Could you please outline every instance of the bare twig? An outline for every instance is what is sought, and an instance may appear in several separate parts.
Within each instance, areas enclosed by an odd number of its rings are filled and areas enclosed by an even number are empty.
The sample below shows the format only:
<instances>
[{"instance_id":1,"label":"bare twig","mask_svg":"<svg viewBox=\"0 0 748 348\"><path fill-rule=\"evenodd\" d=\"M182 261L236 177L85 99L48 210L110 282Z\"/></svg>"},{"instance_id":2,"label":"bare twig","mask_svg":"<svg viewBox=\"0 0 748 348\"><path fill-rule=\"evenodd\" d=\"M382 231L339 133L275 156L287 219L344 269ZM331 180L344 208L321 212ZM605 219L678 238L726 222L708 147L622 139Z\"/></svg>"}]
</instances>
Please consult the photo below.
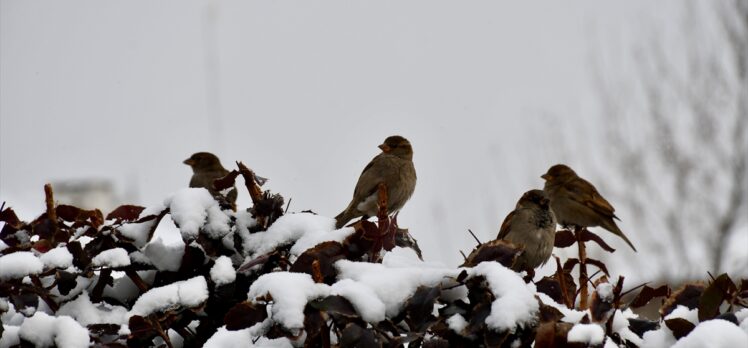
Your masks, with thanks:
<instances>
[{"instance_id":1,"label":"bare twig","mask_svg":"<svg viewBox=\"0 0 748 348\"><path fill-rule=\"evenodd\" d=\"M478 243L478 247L482 246L483 243L481 242L473 232L471 229L468 229L468 231L471 235L476 241Z\"/></svg>"}]
</instances>

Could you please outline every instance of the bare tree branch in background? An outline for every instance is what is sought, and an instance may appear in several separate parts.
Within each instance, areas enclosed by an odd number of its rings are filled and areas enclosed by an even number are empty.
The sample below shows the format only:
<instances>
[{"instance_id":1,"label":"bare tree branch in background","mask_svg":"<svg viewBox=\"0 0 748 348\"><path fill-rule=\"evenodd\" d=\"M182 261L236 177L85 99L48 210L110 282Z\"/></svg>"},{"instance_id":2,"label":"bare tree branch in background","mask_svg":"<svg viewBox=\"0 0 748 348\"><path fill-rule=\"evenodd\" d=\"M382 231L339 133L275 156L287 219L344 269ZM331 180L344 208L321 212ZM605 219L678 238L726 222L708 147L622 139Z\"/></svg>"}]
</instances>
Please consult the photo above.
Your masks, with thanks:
<instances>
[{"instance_id":1,"label":"bare tree branch in background","mask_svg":"<svg viewBox=\"0 0 748 348\"><path fill-rule=\"evenodd\" d=\"M668 264L679 265L688 271L695 269L693 254L697 252L711 261L710 269L718 272L722 270L728 242L744 215L748 192L748 141L746 133L748 126L748 0L734 0L717 2L688 2L681 22L671 34L667 28L658 28L651 42L639 45L633 58L635 83L627 86L618 81L632 78L626 75L615 79L598 72L597 83L603 113L608 117L606 124L610 150L626 188L623 201L637 217L634 222L641 238L648 238L646 244L667 254Z\"/></svg>"}]
</instances>

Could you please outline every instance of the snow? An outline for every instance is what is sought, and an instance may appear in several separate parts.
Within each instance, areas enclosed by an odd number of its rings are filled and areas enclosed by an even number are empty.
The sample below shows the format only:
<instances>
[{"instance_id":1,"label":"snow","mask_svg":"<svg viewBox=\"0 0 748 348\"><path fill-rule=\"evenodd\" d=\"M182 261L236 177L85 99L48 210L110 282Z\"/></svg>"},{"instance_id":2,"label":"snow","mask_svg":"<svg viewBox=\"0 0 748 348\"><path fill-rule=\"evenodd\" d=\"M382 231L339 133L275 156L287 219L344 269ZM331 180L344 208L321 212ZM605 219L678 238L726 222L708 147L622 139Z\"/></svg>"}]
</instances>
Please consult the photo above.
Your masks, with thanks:
<instances>
[{"instance_id":1,"label":"snow","mask_svg":"<svg viewBox=\"0 0 748 348\"><path fill-rule=\"evenodd\" d=\"M628 318L639 318L629 307L623 311L619 310L615 311L612 324L612 331L618 333L621 338L630 342L638 346L642 346L642 340L637 334L630 330L629 326Z\"/></svg>"},{"instance_id":2,"label":"snow","mask_svg":"<svg viewBox=\"0 0 748 348\"><path fill-rule=\"evenodd\" d=\"M364 285L372 290L385 305L386 317L394 317L400 312L405 301L414 294L419 286L436 286L444 283L447 287L455 284L449 277L455 277L460 273L459 269L448 268L388 267L384 264L379 264L364 262L355 262L347 260L338 260L335 265L339 272L338 279L351 279Z\"/></svg>"},{"instance_id":3,"label":"snow","mask_svg":"<svg viewBox=\"0 0 748 348\"><path fill-rule=\"evenodd\" d=\"M252 327L235 331L229 331L222 327L217 330L211 338L207 340L203 347L206 348L247 348L256 347L279 348L292 348L293 346L287 338L283 337L275 339L270 339L263 337L253 343L256 337L253 333L253 329L257 326L259 326L263 323L259 323Z\"/></svg>"},{"instance_id":4,"label":"snow","mask_svg":"<svg viewBox=\"0 0 748 348\"><path fill-rule=\"evenodd\" d=\"M496 297L492 304L491 314L484 320L488 327L499 331L512 330L517 326L525 327L535 322L539 305L534 295L536 291L534 284L526 284L518 274L496 262L483 262L468 271L470 277L484 276L492 292Z\"/></svg>"},{"instance_id":5,"label":"snow","mask_svg":"<svg viewBox=\"0 0 748 348\"><path fill-rule=\"evenodd\" d=\"M19 330L20 328L19 326L3 325L3 332L0 336L0 348L6 348L20 344Z\"/></svg>"},{"instance_id":6,"label":"snow","mask_svg":"<svg viewBox=\"0 0 748 348\"><path fill-rule=\"evenodd\" d=\"M286 328L292 330L296 329L301 330L304 326L304 315L303 311L308 301L327 296L330 294L330 287L325 284L315 283L311 276L304 273L276 272L260 276L250 287L248 295L248 299L256 299L269 293L273 300L271 308L272 319L282 325Z\"/></svg>"},{"instance_id":7,"label":"snow","mask_svg":"<svg viewBox=\"0 0 748 348\"><path fill-rule=\"evenodd\" d=\"M32 252L24 251L20 252L16 252L6 255L0 257L0 280L5 280L21 278L29 275L41 273L43 271L44 265L40 259L35 256Z\"/></svg>"},{"instance_id":8,"label":"snow","mask_svg":"<svg viewBox=\"0 0 748 348\"><path fill-rule=\"evenodd\" d=\"M561 320L562 322L573 323L578 323L584 316L588 312L575 310L559 304L546 294L541 292L536 293L536 295L541 301L545 305L551 306L560 311L564 316Z\"/></svg>"},{"instance_id":9,"label":"snow","mask_svg":"<svg viewBox=\"0 0 748 348\"><path fill-rule=\"evenodd\" d=\"M465 318L461 315L459 314L455 314L450 317L446 321L450 329L455 332L459 334L467 327L468 323Z\"/></svg>"},{"instance_id":10,"label":"snow","mask_svg":"<svg viewBox=\"0 0 748 348\"><path fill-rule=\"evenodd\" d=\"M743 330L731 322L719 319L704 321L698 325L687 336L682 338L671 347L676 348L696 348L713 347L717 348L744 347L748 347L748 334Z\"/></svg>"},{"instance_id":11,"label":"snow","mask_svg":"<svg viewBox=\"0 0 748 348\"><path fill-rule=\"evenodd\" d=\"M613 285L609 283L602 283L597 286L596 291L600 298L602 300L609 303L613 301L614 297L613 292Z\"/></svg>"},{"instance_id":12,"label":"snow","mask_svg":"<svg viewBox=\"0 0 748 348\"><path fill-rule=\"evenodd\" d=\"M167 308L176 305L191 308L196 307L205 302L209 296L207 283L204 277L198 276L188 280L176 282L165 286L151 289L139 297L133 306L129 315L135 315L146 316L150 314Z\"/></svg>"},{"instance_id":13,"label":"snow","mask_svg":"<svg viewBox=\"0 0 748 348\"><path fill-rule=\"evenodd\" d=\"M87 329L83 327L73 319L67 316L63 316L53 317L45 313L39 311L31 317L26 319L20 327L19 332L19 337L32 343L39 347L49 347L55 345L59 347L73 348L82 347L88 347L89 343L89 333Z\"/></svg>"},{"instance_id":14,"label":"snow","mask_svg":"<svg viewBox=\"0 0 748 348\"><path fill-rule=\"evenodd\" d=\"M210 270L210 275L213 282L218 286L228 284L234 282L236 278L236 272L233 266L232 262L230 258L226 256L221 256L215 260L215 264Z\"/></svg>"},{"instance_id":15,"label":"snow","mask_svg":"<svg viewBox=\"0 0 748 348\"><path fill-rule=\"evenodd\" d=\"M695 325L699 325L698 313L698 309L690 309L687 307L682 305L678 305L671 313L664 317L664 320L667 320L677 318L681 318L687 320Z\"/></svg>"},{"instance_id":16,"label":"snow","mask_svg":"<svg viewBox=\"0 0 748 348\"><path fill-rule=\"evenodd\" d=\"M312 248L323 242L332 241L343 242L349 235L353 234L355 230L349 227L345 227L340 229L331 231L324 229L312 229L308 230L298 239L290 250L291 254L297 256L301 254L308 249ZM330 219L330 227L334 226L335 219Z\"/></svg>"},{"instance_id":17,"label":"snow","mask_svg":"<svg viewBox=\"0 0 748 348\"><path fill-rule=\"evenodd\" d=\"M244 248L250 256L251 259L274 250L279 246L286 245L296 242L297 240L304 239L301 245L292 249L292 254L297 256L309 247L313 247L320 242L326 240L340 240L344 239L343 234L353 232L348 230L329 233L334 230L335 220L330 218L308 213L297 213L282 216L271 225L266 231L249 234L244 241Z\"/></svg>"},{"instance_id":18,"label":"snow","mask_svg":"<svg viewBox=\"0 0 748 348\"><path fill-rule=\"evenodd\" d=\"M117 230L124 236L132 240L134 245L140 248L144 246L148 241L150 230L156 222L156 218L142 223L126 223L118 227ZM162 204L157 205L145 208L140 214L138 218L140 219L150 215L158 215L167 208Z\"/></svg>"},{"instance_id":19,"label":"snow","mask_svg":"<svg viewBox=\"0 0 748 348\"><path fill-rule=\"evenodd\" d=\"M575 324L568 333L567 338L568 342L584 343L588 345L597 345L602 344L605 337L605 332L602 327L596 324Z\"/></svg>"},{"instance_id":20,"label":"snow","mask_svg":"<svg viewBox=\"0 0 748 348\"><path fill-rule=\"evenodd\" d=\"M49 269L56 268L64 269L72 266L73 256L68 250L66 246L59 246L55 248L50 250L43 254L39 258L43 263L45 269Z\"/></svg>"},{"instance_id":21,"label":"snow","mask_svg":"<svg viewBox=\"0 0 748 348\"><path fill-rule=\"evenodd\" d=\"M230 218L220 208L217 202L205 188L185 188L176 192L164 201L164 204L170 208L171 217L178 226L184 240L191 240L197 238L200 228L204 226L204 231L212 238L217 239L222 237L229 233L230 229L229 224Z\"/></svg>"},{"instance_id":22,"label":"snow","mask_svg":"<svg viewBox=\"0 0 748 348\"><path fill-rule=\"evenodd\" d=\"M124 325L128 323L127 309L120 306L115 306L102 302L96 304L92 303L87 292L84 292L74 300L66 303L58 310L57 315L65 315L73 318L82 325L101 324L115 324Z\"/></svg>"},{"instance_id":23,"label":"snow","mask_svg":"<svg viewBox=\"0 0 748 348\"><path fill-rule=\"evenodd\" d=\"M128 254L126 250L122 248L114 248L103 251L94 257L92 261L93 266L100 267L106 266L109 267L122 267L130 265L130 259Z\"/></svg>"},{"instance_id":24,"label":"snow","mask_svg":"<svg viewBox=\"0 0 748 348\"><path fill-rule=\"evenodd\" d=\"M163 271L171 271L176 272L180 268L185 249L183 244L166 244L159 236L146 245L143 251L145 255L158 270Z\"/></svg>"},{"instance_id":25,"label":"snow","mask_svg":"<svg viewBox=\"0 0 748 348\"><path fill-rule=\"evenodd\" d=\"M363 320L372 323L377 323L385 319L385 305L377 296L372 289L350 279L343 279L332 285L332 295L339 295L350 301L353 306L360 315Z\"/></svg>"}]
</instances>

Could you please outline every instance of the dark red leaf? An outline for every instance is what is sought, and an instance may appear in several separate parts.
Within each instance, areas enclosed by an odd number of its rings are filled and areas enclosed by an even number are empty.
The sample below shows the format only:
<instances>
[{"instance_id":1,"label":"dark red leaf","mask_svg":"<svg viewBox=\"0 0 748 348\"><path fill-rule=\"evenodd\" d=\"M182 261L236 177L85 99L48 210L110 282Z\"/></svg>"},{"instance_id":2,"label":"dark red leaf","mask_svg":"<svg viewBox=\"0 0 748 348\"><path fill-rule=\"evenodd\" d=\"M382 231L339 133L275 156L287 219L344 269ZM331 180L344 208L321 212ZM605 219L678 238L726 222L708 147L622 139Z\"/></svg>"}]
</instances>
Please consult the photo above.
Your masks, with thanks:
<instances>
[{"instance_id":1,"label":"dark red leaf","mask_svg":"<svg viewBox=\"0 0 748 348\"><path fill-rule=\"evenodd\" d=\"M564 264L562 268L565 271L571 271L578 263L579 265L579 259L575 258L569 258Z\"/></svg>"},{"instance_id":2,"label":"dark red leaf","mask_svg":"<svg viewBox=\"0 0 748 348\"><path fill-rule=\"evenodd\" d=\"M609 276L609 272L608 272L607 268L604 263L598 260L590 258L587 258L586 260L587 264L591 264L599 268L604 274Z\"/></svg>"},{"instance_id":3,"label":"dark red leaf","mask_svg":"<svg viewBox=\"0 0 748 348\"><path fill-rule=\"evenodd\" d=\"M638 308L648 304L650 300L656 297L668 297L670 294L670 287L667 285L663 285L655 289L645 285L634 299L629 306L634 308Z\"/></svg>"},{"instance_id":4,"label":"dark red leaf","mask_svg":"<svg viewBox=\"0 0 748 348\"><path fill-rule=\"evenodd\" d=\"M290 269L291 272L307 273L314 276L314 261L318 263L320 272L322 277L322 281L328 284L332 284L336 281L337 271L333 263L345 257L343 247L339 242L333 241L328 241L319 244L313 248L307 250L299 256Z\"/></svg>"},{"instance_id":5,"label":"dark red leaf","mask_svg":"<svg viewBox=\"0 0 748 348\"><path fill-rule=\"evenodd\" d=\"M603 248L605 250L612 253L615 252L615 249L611 247L606 243L605 243L603 239L596 234L586 229L583 229L581 233L582 233L582 240L586 242L587 241L593 241Z\"/></svg>"},{"instance_id":6,"label":"dark red leaf","mask_svg":"<svg viewBox=\"0 0 748 348\"><path fill-rule=\"evenodd\" d=\"M335 316L342 316L350 318L359 317L356 311L352 305L346 298L336 295L332 296L328 296L322 299L310 302L311 306L319 310Z\"/></svg>"},{"instance_id":7,"label":"dark red leaf","mask_svg":"<svg viewBox=\"0 0 748 348\"><path fill-rule=\"evenodd\" d=\"M57 284L57 288L61 295L65 296L69 294L69 292L77 286L77 275L64 271L56 271L55 277Z\"/></svg>"},{"instance_id":8,"label":"dark red leaf","mask_svg":"<svg viewBox=\"0 0 748 348\"><path fill-rule=\"evenodd\" d=\"M82 209L69 205L58 205L55 209L57 216L61 219L68 222L75 222L78 218L80 214L81 216Z\"/></svg>"},{"instance_id":9,"label":"dark red leaf","mask_svg":"<svg viewBox=\"0 0 748 348\"><path fill-rule=\"evenodd\" d=\"M232 187L235 185L235 181L239 173L237 170L233 170L221 178L214 180L213 185L217 191L221 191Z\"/></svg>"},{"instance_id":10,"label":"dark red leaf","mask_svg":"<svg viewBox=\"0 0 748 348\"><path fill-rule=\"evenodd\" d=\"M420 332L424 332L437 320L432 314L435 303L441 293L440 287L430 287L420 286L413 295L406 303L405 307L406 321L411 329Z\"/></svg>"},{"instance_id":11,"label":"dark red leaf","mask_svg":"<svg viewBox=\"0 0 748 348\"><path fill-rule=\"evenodd\" d=\"M73 264L81 270L86 269L90 265L91 261L89 254L85 252L78 241L74 241L67 244L67 248L69 252L73 255Z\"/></svg>"},{"instance_id":12,"label":"dark red leaf","mask_svg":"<svg viewBox=\"0 0 748 348\"><path fill-rule=\"evenodd\" d=\"M122 205L115 209L106 216L106 220L127 221L134 221L138 219L140 214L145 208L140 206L132 205Z\"/></svg>"},{"instance_id":13,"label":"dark red leaf","mask_svg":"<svg viewBox=\"0 0 748 348\"><path fill-rule=\"evenodd\" d=\"M267 312L265 304L255 304L245 301L237 304L228 311L224 317L224 321L227 330L239 330L251 327L257 323L264 321L267 317Z\"/></svg>"},{"instance_id":14,"label":"dark red leaf","mask_svg":"<svg viewBox=\"0 0 748 348\"><path fill-rule=\"evenodd\" d=\"M9 207L1 211L0 212L0 221L12 226L17 229L23 224L21 222L13 210Z\"/></svg>"},{"instance_id":15,"label":"dark red leaf","mask_svg":"<svg viewBox=\"0 0 748 348\"><path fill-rule=\"evenodd\" d=\"M695 327L695 325L689 321L685 319L681 318L674 318L672 319L665 320L665 325L672 331L675 338L679 340L683 337L687 336Z\"/></svg>"},{"instance_id":16,"label":"dark red leaf","mask_svg":"<svg viewBox=\"0 0 748 348\"><path fill-rule=\"evenodd\" d=\"M660 327L659 322L655 321L650 321L645 319L633 318L628 318L629 325L629 329L640 337L643 337L643 334L648 331L656 330Z\"/></svg>"},{"instance_id":17,"label":"dark red leaf","mask_svg":"<svg viewBox=\"0 0 748 348\"><path fill-rule=\"evenodd\" d=\"M554 246L558 248L564 248L568 247L572 245L576 242L576 238L572 232L568 230L562 230L557 232L556 231Z\"/></svg>"},{"instance_id":18,"label":"dark red leaf","mask_svg":"<svg viewBox=\"0 0 748 348\"><path fill-rule=\"evenodd\" d=\"M711 319L719 315L719 308L723 301L730 299L737 291L737 287L726 273L720 275L705 288L699 299L698 310L698 317L700 321Z\"/></svg>"},{"instance_id":19,"label":"dark red leaf","mask_svg":"<svg viewBox=\"0 0 748 348\"><path fill-rule=\"evenodd\" d=\"M355 323L350 323L343 329L339 344L341 348L349 347L366 348L377 348L382 347L382 343L373 330L367 330Z\"/></svg>"}]
</instances>

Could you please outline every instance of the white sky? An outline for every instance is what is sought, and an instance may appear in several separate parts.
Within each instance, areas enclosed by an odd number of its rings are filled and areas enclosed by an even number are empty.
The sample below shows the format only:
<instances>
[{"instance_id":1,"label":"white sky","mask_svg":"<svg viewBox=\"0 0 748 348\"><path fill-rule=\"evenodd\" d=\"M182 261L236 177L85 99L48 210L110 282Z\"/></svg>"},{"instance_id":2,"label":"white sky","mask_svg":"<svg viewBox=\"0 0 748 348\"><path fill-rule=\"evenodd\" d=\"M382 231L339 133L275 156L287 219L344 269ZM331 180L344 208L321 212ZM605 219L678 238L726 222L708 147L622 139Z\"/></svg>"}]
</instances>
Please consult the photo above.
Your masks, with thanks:
<instances>
[{"instance_id":1,"label":"white sky","mask_svg":"<svg viewBox=\"0 0 748 348\"><path fill-rule=\"evenodd\" d=\"M0 197L29 215L43 211L43 184L53 180L92 177L113 179L121 192L136 189L135 204L151 205L187 184L192 172L180 162L196 151L215 151L229 169L239 159L271 180L266 187L292 199L291 211L310 210L333 217L347 205L361 169L379 150L375 147L388 135L401 134L412 141L419 180L415 194L401 214L400 223L418 239L427 259L454 265L460 261L459 248L468 253L474 242L466 232L469 227L485 240L495 237L500 223L525 190L542 187L540 176L551 165L564 160L591 179L597 178L593 162L605 155L592 138L565 145L556 135L594 130L598 117L592 111L591 56L615 53L641 23L641 12L660 10L637 2L587 1L557 2L340 1L316 2L264 1L71 1L0 1ZM608 238L624 257L634 255L618 239ZM240 207L248 207L247 193L240 189ZM603 46L614 51L597 52Z\"/></svg>"}]
</instances>

